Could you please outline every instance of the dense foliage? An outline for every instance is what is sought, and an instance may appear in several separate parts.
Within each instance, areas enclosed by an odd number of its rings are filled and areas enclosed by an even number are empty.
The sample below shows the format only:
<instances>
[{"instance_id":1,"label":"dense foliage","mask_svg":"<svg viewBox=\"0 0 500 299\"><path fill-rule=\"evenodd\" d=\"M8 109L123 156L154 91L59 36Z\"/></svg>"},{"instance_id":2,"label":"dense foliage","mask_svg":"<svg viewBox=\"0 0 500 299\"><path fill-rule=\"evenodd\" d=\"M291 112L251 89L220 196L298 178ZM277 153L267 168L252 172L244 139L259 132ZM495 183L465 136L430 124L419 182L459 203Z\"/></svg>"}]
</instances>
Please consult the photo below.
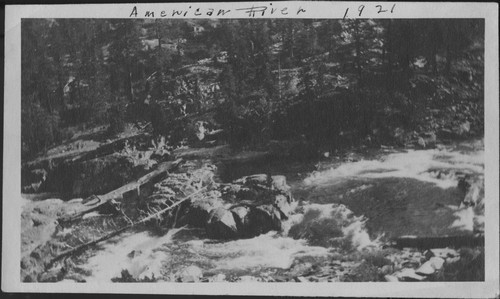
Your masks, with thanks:
<instances>
[{"instance_id":1,"label":"dense foliage","mask_svg":"<svg viewBox=\"0 0 500 299\"><path fill-rule=\"evenodd\" d=\"M165 136L172 145L178 144L190 137L194 121L202 120L224 131L224 139L235 146L262 146L274 139L303 139L316 146L332 148L351 145L361 139L376 143L427 132L435 133L468 122L474 134L482 134L484 57L484 21L478 19L354 20L302 20L296 19L224 20L23 19L22 24L22 157L28 158L70 137L73 130L104 124L109 126L110 134L120 132L125 123L150 123L154 133Z\"/></svg>"}]
</instances>

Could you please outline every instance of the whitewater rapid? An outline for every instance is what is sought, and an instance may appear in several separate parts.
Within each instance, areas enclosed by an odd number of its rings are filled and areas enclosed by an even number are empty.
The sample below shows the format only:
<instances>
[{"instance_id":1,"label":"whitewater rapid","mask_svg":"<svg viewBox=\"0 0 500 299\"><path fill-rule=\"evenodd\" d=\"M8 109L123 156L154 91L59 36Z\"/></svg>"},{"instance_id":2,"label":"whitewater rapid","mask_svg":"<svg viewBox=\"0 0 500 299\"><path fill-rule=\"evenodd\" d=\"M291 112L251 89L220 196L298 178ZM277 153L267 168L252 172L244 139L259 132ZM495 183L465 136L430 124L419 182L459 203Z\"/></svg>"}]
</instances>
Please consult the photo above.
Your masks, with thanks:
<instances>
[{"instance_id":1,"label":"whitewater rapid","mask_svg":"<svg viewBox=\"0 0 500 299\"><path fill-rule=\"evenodd\" d=\"M447 149L443 149L417 150L411 150L407 152L395 153L389 155L379 160L363 160L354 162L346 163L336 168L332 168L328 170L314 172L303 181L308 186L330 184L336 181L352 177L367 178L410 178L425 182L431 183L443 189L455 187L458 182L455 175L457 171L462 173L471 174L480 174L484 172L484 151L471 152L466 154L458 152L453 152ZM437 171L446 171L444 174Z\"/></svg>"},{"instance_id":2,"label":"whitewater rapid","mask_svg":"<svg viewBox=\"0 0 500 299\"><path fill-rule=\"evenodd\" d=\"M341 248L347 252L365 250L379 247L385 233L391 236L412 235L443 235L457 233L472 232L481 222L484 216L478 208L461 204L462 195L456 187L461 176L467 175L478 182L475 197L484 196L481 192L484 169L484 149L474 149L465 151L445 147L436 149L391 153L380 158L349 162L321 171L312 172L294 189L301 188L306 197L300 199L300 211L289 219L282 233L272 232L249 239L221 241L207 239L201 231L186 229L174 229L162 236L153 235L147 232L125 234L102 244L87 261L85 267L91 274L86 280L90 282L107 281L120 276L121 271L126 269L134 278L161 277L167 281L175 281L177 273L187 266L198 266L205 275L211 276L223 274L228 277L255 275L281 270L289 271L298 261L326 259Z\"/></svg>"}]
</instances>

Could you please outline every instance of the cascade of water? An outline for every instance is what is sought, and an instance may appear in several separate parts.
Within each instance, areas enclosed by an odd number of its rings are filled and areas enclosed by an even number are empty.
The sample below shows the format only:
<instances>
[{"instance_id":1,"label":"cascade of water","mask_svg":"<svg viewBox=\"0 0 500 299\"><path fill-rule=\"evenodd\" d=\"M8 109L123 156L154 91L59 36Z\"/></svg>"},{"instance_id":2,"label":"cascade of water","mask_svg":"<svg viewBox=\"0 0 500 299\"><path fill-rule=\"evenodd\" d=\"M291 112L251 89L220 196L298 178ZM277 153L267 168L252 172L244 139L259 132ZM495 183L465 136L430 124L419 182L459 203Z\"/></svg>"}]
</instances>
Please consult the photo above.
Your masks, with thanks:
<instances>
[{"instance_id":1,"label":"cascade of water","mask_svg":"<svg viewBox=\"0 0 500 299\"><path fill-rule=\"evenodd\" d=\"M309 201L303 201L300 206L301 212L291 216L285 224L283 233L271 232L249 239L226 241L208 240L204 235L177 230L172 230L163 236L154 236L145 232L125 235L116 240L103 244L103 248L87 261L86 266L92 273L88 281L107 281L119 275L122 269L127 269L132 276L139 278L155 276L171 277L184 268L193 265L202 269L207 276L222 273L226 275L261 275L265 272L280 269L293 272L299 261L317 261L329 258L336 249L360 251L379 246L379 231L397 234L407 232L443 234L448 228L458 231L472 231L480 220L483 193L484 152L480 150L467 153L463 153L448 149L435 149L391 154L379 160L365 160L345 163L335 168L310 174L303 182L309 193ZM460 196L462 201L465 195L458 193L457 182L465 175L476 179L476 185L468 191L470 200L475 202L475 206L465 206L453 201Z\"/></svg>"}]
</instances>

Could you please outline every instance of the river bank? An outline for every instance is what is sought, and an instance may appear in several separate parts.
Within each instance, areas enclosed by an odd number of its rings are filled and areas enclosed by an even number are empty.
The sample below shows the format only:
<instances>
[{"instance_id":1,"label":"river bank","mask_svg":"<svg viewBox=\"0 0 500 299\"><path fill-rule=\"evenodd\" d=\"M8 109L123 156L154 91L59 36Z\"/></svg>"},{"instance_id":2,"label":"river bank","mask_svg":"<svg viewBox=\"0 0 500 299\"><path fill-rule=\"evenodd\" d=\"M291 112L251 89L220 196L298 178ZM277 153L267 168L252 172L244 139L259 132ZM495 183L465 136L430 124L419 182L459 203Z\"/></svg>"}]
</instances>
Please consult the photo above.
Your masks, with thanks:
<instances>
[{"instance_id":1,"label":"river bank","mask_svg":"<svg viewBox=\"0 0 500 299\"><path fill-rule=\"evenodd\" d=\"M434 149L402 150L389 148L362 152L353 151L312 162L281 161L259 153L241 154L229 160L224 148L192 151L185 150L181 155L187 162L173 172L152 191L157 197L147 196L147 203L158 205L162 196L173 198L178 194L190 194L212 179L217 186L198 199L206 204L198 205L208 218L196 223L181 217L191 207L194 200L174 218L168 217L154 225L142 227L103 242L77 255L46 269L50 259L61 252L128 223L124 216L100 211L88 214L75 225L64 228L54 222L62 215L87 209L83 199L64 201L53 199L40 200L26 199L23 207L22 254L25 258L22 264L24 281L272 281L428 281L481 280L484 275L484 247L476 241L484 229L484 147L480 139L438 146ZM245 219L254 219L251 227L261 227L256 233L220 238L227 228L229 216L235 219L234 228ZM262 217L238 218L240 212L256 211L257 199L273 200ZM234 183L247 192L221 194ZM220 217L215 231L208 229L209 217ZM132 221L141 217L130 212L134 206L129 204L126 214ZM274 202L281 194L288 202L285 208ZM445 241L434 248L432 238ZM247 205L241 210L234 209L245 200ZM408 246L396 246L398 242L407 242ZM455 236L466 240L457 243ZM201 178L197 187L194 178Z\"/></svg>"}]
</instances>

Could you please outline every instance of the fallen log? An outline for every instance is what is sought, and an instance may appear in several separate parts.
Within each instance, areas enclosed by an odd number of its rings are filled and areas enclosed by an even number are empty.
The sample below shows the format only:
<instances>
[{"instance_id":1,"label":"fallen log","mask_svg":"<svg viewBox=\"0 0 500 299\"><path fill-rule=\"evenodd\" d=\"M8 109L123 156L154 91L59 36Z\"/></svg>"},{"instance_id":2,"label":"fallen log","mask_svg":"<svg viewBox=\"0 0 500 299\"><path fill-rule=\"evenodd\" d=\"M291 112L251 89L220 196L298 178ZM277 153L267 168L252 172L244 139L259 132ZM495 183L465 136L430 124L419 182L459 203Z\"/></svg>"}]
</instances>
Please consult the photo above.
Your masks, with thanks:
<instances>
[{"instance_id":1,"label":"fallen log","mask_svg":"<svg viewBox=\"0 0 500 299\"><path fill-rule=\"evenodd\" d=\"M139 190L141 186L147 183L154 183L161 180L163 177L162 175L176 168L182 163L183 159L180 158L176 160L169 162L164 162L158 165L156 169L135 181L129 183L121 187L103 195L97 196L92 196L88 198L92 198L95 197L99 199L99 203L92 207L84 210L78 213L71 215L66 215L61 217L57 220L59 224L63 225L65 223L71 222L81 218L85 214L98 210L108 203L108 202L121 196L125 193L132 190Z\"/></svg>"},{"instance_id":2,"label":"fallen log","mask_svg":"<svg viewBox=\"0 0 500 299\"><path fill-rule=\"evenodd\" d=\"M193 196L205 190L208 186L205 186L178 201L171 205L138 221L130 223L129 225L125 226L105 235L98 239L88 242L77 247L66 251L60 254L55 257L46 265L45 269L50 269L55 262L64 258L75 254L80 253L85 250L92 246L94 246L100 242L107 240L122 233L127 230L137 226L157 217L161 216L161 215L179 205Z\"/></svg>"},{"instance_id":3,"label":"fallen log","mask_svg":"<svg viewBox=\"0 0 500 299\"><path fill-rule=\"evenodd\" d=\"M127 142L133 143L137 141L140 141L148 137L146 134L139 134L134 136L126 137L115 140L109 143L104 144L95 149L91 151L85 152L70 159L69 158L69 162L73 163L77 163L83 161L94 159L98 157L109 155L122 150Z\"/></svg>"},{"instance_id":4,"label":"fallen log","mask_svg":"<svg viewBox=\"0 0 500 299\"><path fill-rule=\"evenodd\" d=\"M484 246L484 235L480 234L475 235L452 236L432 237L402 237L394 239L390 242L390 246L401 249L406 247L423 249L444 248L449 247L453 248L468 247Z\"/></svg>"},{"instance_id":5,"label":"fallen log","mask_svg":"<svg viewBox=\"0 0 500 299\"><path fill-rule=\"evenodd\" d=\"M34 201L40 201L51 198L60 198L63 196L59 193L53 192L45 192L41 193L21 193L22 198Z\"/></svg>"}]
</instances>

